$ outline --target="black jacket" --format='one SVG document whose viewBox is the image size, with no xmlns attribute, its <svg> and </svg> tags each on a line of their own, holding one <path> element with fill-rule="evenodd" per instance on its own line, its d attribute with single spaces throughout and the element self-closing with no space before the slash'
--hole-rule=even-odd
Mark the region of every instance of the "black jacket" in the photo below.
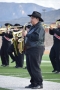
<svg viewBox="0 0 60 90">
<path fill-rule="evenodd" d="M 53 35 L 54 44 L 60 43 L 60 28 L 58 28 L 51 30 L 50 28 L 49 31 L 50 35 Z"/>
<path fill-rule="evenodd" d="M 2 36 L 2 43 L 8 43 L 11 42 L 8 40 L 6 38 L 11 39 L 13 37 L 11 32 L 9 34 L 4 32 L 2 34 L 0 34 L 0 36 Z M 7 37 L 5 38 L 5 37 Z"/>
<path fill-rule="evenodd" d="M 26 47 L 31 47 L 29 48 L 33 47 L 44 46 L 45 34 L 45 32 L 41 24 L 41 22 L 37 23 L 34 27 L 33 25 L 26 36 L 25 43 Z"/>
</svg>

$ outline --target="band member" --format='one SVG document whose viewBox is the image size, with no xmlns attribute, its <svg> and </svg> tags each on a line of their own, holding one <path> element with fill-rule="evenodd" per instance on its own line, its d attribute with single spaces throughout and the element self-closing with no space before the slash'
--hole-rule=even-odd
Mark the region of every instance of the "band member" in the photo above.
<svg viewBox="0 0 60 90">
<path fill-rule="evenodd" d="M 23 34 L 25 37 L 26 35 L 26 42 L 25 40 L 26 44 L 25 42 L 26 48 L 26 59 L 27 69 L 31 77 L 31 81 L 30 79 L 31 84 L 30 85 L 25 87 L 26 88 L 39 89 L 43 88 L 43 81 L 42 77 L 41 70 L 40 66 L 42 57 L 44 50 L 44 44 L 45 36 L 45 32 L 41 23 L 42 21 L 43 23 L 43 19 L 41 18 L 41 14 L 39 12 L 35 11 L 31 14 L 33 15 L 27 15 L 31 17 L 31 22 L 32 26 L 28 33 L 27 32 L 26 30 Z"/>
<path fill-rule="evenodd" d="M 15 68 L 23 67 L 24 61 L 24 53 L 21 54 L 18 49 L 18 40 L 20 38 L 16 37 L 16 42 L 17 44 L 15 44 L 16 48 L 16 51 L 14 45 L 13 43 L 12 43 L 8 50 L 8 52 L 10 56 L 12 59 L 12 64 L 15 60 L 16 64 Z M 18 32 L 20 28 L 17 26 L 20 26 L 20 24 L 16 24 L 14 25 L 15 27 L 13 31 L 14 32 Z M 16 52 L 17 49 L 17 54 Z M 14 55 L 13 53 L 14 51 Z"/>
<path fill-rule="evenodd" d="M 52 36 L 53 34 L 53 40 L 54 42 L 50 52 L 50 56 L 49 54 L 51 62 L 54 70 L 51 72 L 60 73 L 60 19 L 58 20 L 57 20 L 56 24 L 57 28 L 53 28 L 51 24 L 49 31 L 49 32 Z"/>
<path fill-rule="evenodd" d="M 14 46 L 13 43 L 10 46 L 8 50 L 8 53 L 10 56 L 12 60 L 12 62 L 11 63 L 16 62 L 16 59 L 14 54 L 15 54 L 15 49 L 14 49 Z M 17 32 L 18 30 L 17 26 L 20 26 L 20 24 L 16 24 L 14 25 L 15 27 L 13 28 L 13 31 L 12 31 L 12 37 L 13 37 L 13 32 Z M 16 65 L 16 66 L 18 66 Z M 14 54 L 13 53 L 14 53 Z"/>
<path fill-rule="evenodd" d="M 11 24 L 7 23 L 5 24 L 6 28 L 6 32 L 2 32 L 0 35 L 1 37 L 2 35 L 2 40 L 1 53 L 1 57 L 2 65 L 0 66 L 8 66 L 9 64 L 9 59 L 8 52 L 7 52 L 9 47 L 11 43 L 10 39 L 12 38 L 11 32 L 8 31 L 9 27 L 12 26 Z"/>
</svg>

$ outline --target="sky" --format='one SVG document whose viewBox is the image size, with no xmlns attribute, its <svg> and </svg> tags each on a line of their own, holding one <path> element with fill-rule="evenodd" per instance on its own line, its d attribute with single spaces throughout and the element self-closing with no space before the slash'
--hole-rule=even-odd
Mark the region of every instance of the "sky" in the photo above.
<svg viewBox="0 0 60 90">
<path fill-rule="evenodd" d="M 55 8 L 56 9 L 60 9 L 60 0 L 0 0 L 0 2 L 10 2 L 23 3 L 35 3 L 42 6 Z"/>
</svg>

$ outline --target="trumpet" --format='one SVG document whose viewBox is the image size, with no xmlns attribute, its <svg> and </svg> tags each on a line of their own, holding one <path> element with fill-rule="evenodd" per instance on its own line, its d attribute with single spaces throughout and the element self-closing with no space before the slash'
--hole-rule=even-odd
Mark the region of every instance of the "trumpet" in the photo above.
<svg viewBox="0 0 60 90">
<path fill-rule="evenodd" d="M 11 28 L 11 26 L 7 28 L 0 28 L 0 34 L 4 33 L 2 32 L 8 33 L 6 32 L 12 31 Z"/>
<path fill-rule="evenodd" d="M 50 28 L 53 28 L 51 29 L 56 28 L 57 28 L 57 25 L 55 24 L 50 24 Z"/>
<path fill-rule="evenodd" d="M 49 32 L 49 29 L 57 28 L 56 23 L 53 23 L 49 25 L 45 24 L 42 24 L 43 28 L 44 28 L 45 32 Z"/>
<path fill-rule="evenodd" d="M 1 35 L 4 31 L 6 34 L 7 29 L 5 28 L 0 28 L 0 33 Z"/>
</svg>

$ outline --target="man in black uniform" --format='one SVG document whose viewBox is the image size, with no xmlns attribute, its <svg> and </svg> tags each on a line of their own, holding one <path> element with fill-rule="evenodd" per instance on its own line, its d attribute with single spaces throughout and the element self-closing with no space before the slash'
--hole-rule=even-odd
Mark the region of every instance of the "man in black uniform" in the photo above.
<svg viewBox="0 0 60 90">
<path fill-rule="evenodd" d="M 26 59 L 27 69 L 31 77 L 31 81 L 30 79 L 31 84 L 28 86 L 24 88 L 40 89 L 43 88 L 43 79 L 42 78 L 40 66 L 42 57 L 44 50 L 44 44 L 45 36 L 45 32 L 41 23 L 42 21 L 43 23 L 43 19 L 41 18 L 41 14 L 39 12 L 35 11 L 31 14 L 33 15 L 27 15 L 31 17 L 31 22 L 32 26 L 28 33 L 27 32 L 26 30 L 23 35 L 26 36 L 26 42 L 25 40 L 26 44 L 25 42 L 26 48 Z"/>
<path fill-rule="evenodd" d="M 2 33 L 3 34 L 0 34 L 1 37 L 2 35 L 2 40 L 1 53 L 1 57 L 2 65 L 0 66 L 8 66 L 9 64 L 9 58 L 8 53 L 8 49 L 11 43 L 10 39 L 12 38 L 11 32 L 8 31 L 8 28 L 12 25 L 8 23 L 5 24 L 7 31 Z"/>
<path fill-rule="evenodd" d="M 54 42 L 50 52 L 50 55 L 49 56 L 54 70 L 51 72 L 60 73 L 60 18 L 59 21 L 58 19 L 56 23 L 57 27 L 58 28 L 52 28 L 54 27 L 50 26 L 49 32 L 52 36 L 53 34 L 53 40 Z"/>
<path fill-rule="evenodd" d="M 8 50 L 8 52 L 10 56 L 12 59 L 12 64 L 15 60 L 16 64 L 15 68 L 23 67 L 24 61 L 24 53 L 22 51 L 22 55 L 19 51 L 18 48 L 18 46 L 16 46 L 17 48 L 16 47 L 17 51 L 17 55 L 13 44 L 14 43 L 12 43 Z M 18 32 L 20 28 L 19 29 L 20 24 L 16 24 L 14 25 L 15 27 L 13 31 L 14 32 Z M 19 39 L 18 37 L 16 41 L 18 44 L 17 40 Z M 13 53 L 14 51 L 14 55 Z"/>
</svg>

